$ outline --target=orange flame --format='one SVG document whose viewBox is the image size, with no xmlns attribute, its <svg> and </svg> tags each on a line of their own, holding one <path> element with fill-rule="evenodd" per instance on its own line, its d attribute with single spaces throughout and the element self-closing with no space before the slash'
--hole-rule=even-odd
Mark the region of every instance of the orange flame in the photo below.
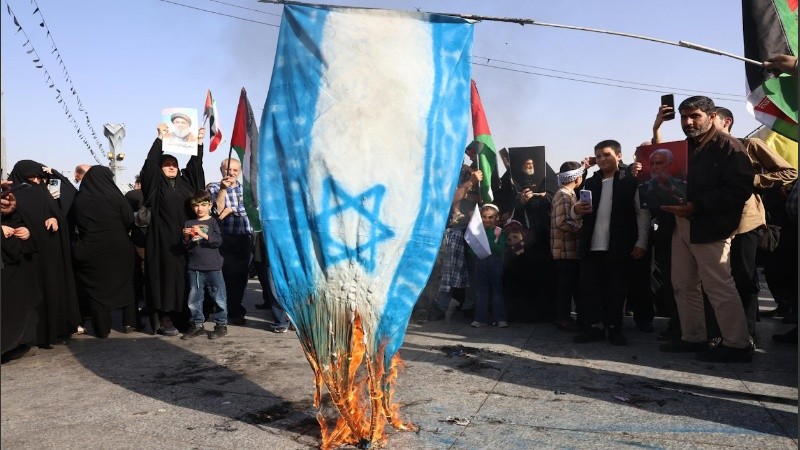
<svg viewBox="0 0 800 450">
<path fill-rule="evenodd" d="M 365 448 L 376 446 L 383 447 L 387 442 L 384 425 L 390 424 L 398 430 L 416 430 L 415 426 L 409 422 L 403 422 L 399 416 L 400 405 L 392 402 L 392 398 L 396 384 L 399 369 L 403 367 L 403 362 L 397 354 L 392 358 L 388 372 L 384 368 L 383 349 L 376 355 L 369 355 L 364 340 L 364 333 L 360 316 L 356 314 L 353 324 L 348 355 L 337 355 L 329 365 L 321 365 L 310 351 L 313 347 L 308 341 L 303 348 L 315 374 L 315 387 L 314 406 L 319 409 L 323 383 L 326 387 L 339 413 L 336 423 L 331 429 L 322 413 L 318 413 L 317 418 L 320 425 L 322 440 L 320 449 L 329 450 L 347 444 Z M 367 375 L 357 375 L 363 361 Z"/>
</svg>

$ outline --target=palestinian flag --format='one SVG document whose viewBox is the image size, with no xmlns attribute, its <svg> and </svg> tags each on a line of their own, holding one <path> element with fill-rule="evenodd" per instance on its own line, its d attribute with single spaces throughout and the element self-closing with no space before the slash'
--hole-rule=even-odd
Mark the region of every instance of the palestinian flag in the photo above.
<svg viewBox="0 0 800 450">
<path fill-rule="evenodd" d="M 261 231 L 261 224 L 258 212 L 257 190 L 258 164 L 257 154 L 258 146 L 258 131 L 253 112 L 247 97 L 246 90 L 242 88 L 235 118 L 231 140 L 231 147 L 237 154 L 242 165 L 244 202 L 250 224 L 254 231 Z"/>
<path fill-rule="evenodd" d="M 218 121 L 218 114 L 215 100 L 213 100 L 210 89 L 207 92 L 204 111 L 204 116 L 209 120 L 210 140 L 210 152 L 215 151 L 222 139 L 222 133 L 217 123 Z"/>
<path fill-rule="evenodd" d="M 478 145 L 478 168 L 483 174 L 483 181 L 480 186 L 483 202 L 488 203 L 493 202 L 493 195 L 491 187 L 506 171 L 505 166 L 496 150 L 475 81 L 471 79 L 471 107 L 474 141 L 471 145 Z"/>
<path fill-rule="evenodd" d="M 798 11 L 798 0 L 742 0 L 743 30 L 745 57 L 759 61 L 764 61 L 770 57 L 780 54 L 797 55 Z M 798 131 L 797 74 L 775 74 L 753 64 L 745 64 L 749 92 L 747 106 L 757 120 L 776 132 L 793 140 L 798 141 Z"/>
</svg>

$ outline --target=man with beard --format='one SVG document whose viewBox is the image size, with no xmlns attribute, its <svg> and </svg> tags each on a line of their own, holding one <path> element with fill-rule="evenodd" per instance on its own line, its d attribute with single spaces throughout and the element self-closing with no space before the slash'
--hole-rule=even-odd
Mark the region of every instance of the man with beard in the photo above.
<svg viewBox="0 0 800 450">
<path fill-rule="evenodd" d="M 658 149 L 651 154 L 649 159 L 650 163 L 650 167 L 651 179 L 643 183 L 639 188 L 639 192 L 642 203 L 642 207 L 657 208 L 666 205 L 679 205 L 685 203 L 686 199 L 686 182 L 670 176 L 669 169 L 673 159 L 673 155 L 671 151 L 667 149 Z"/>
<path fill-rule="evenodd" d="M 744 204 L 753 191 L 754 170 L 740 141 L 717 130 L 713 123 L 716 116 L 715 105 L 711 99 L 703 96 L 694 96 L 683 101 L 679 107 L 682 128 L 688 139 L 689 157 L 687 183 L 687 201 L 684 205 L 662 206 L 661 209 L 674 214 L 676 221 L 672 244 L 672 278 L 681 326 L 681 339 L 659 346 L 662 352 L 699 352 L 697 358 L 704 361 L 729 362 L 752 362 L 753 350 L 744 311 L 732 277 L 729 258 L 732 236 L 738 228 Z M 722 339 L 720 344 L 708 350 L 702 291 L 707 294 L 718 321 Z"/>
<path fill-rule="evenodd" d="M 165 139 L 182 142 L 193 142 L 197 141 L 197 137 L 192 133 L 190 129 L 192 122 L 190 117 L 186 114 L 180 112 L 176 112 L 169 117 L 174 126 L 172 131 L 166 133 Z"/>
</svg>

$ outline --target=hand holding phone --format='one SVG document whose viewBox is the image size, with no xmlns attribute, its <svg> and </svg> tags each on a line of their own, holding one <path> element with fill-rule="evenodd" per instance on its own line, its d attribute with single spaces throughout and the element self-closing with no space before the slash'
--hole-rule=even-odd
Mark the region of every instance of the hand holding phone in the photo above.
<svg viewBox="0 0 800 450">
<path fill-rule="evenodd" d="M 671 108 L 671 111 L 664 113 L 662 117 L 666 121 L 675 119 L 674 102 L 674 96 L 675 95 L 671 94 L 661 96 L 661 106 L 663 107 L 665 106 Z"/>
<path fill-rule="evenodd" d="M 589 190 L 580 190 L 579 193 L 579 201 L 590 205 L 592 204 L 592 192 Z"/>
</svg>

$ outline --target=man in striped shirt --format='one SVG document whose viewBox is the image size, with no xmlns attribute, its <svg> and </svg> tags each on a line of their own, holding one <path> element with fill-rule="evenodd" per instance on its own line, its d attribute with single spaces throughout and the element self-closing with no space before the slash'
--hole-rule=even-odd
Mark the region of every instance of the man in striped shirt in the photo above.
<svg viewBox="0 0 800 450">
<path fill-rule="evenodd" d="M 252 237 L 252 231 L 244 205 L 243 194 L 243 187 L 238 181 L 241 171 L 241 163 L 234 159 L 223 159 L 220 168 L 223 179 L 219 182 L 210 183 L 207 188 L 215 202 L 213 211 L 218 214 L 230 208 L 231 213 L 226 215 L 222 219 L 223 242 L 220 248 L 224 261 L 222 270 L 227 292 L 228 320 L 229 324 L 242 325 L 246 323 L 245 317 L 246 311 L 242 304 L 247 284 L 253 244 Z"/>
</svg>

